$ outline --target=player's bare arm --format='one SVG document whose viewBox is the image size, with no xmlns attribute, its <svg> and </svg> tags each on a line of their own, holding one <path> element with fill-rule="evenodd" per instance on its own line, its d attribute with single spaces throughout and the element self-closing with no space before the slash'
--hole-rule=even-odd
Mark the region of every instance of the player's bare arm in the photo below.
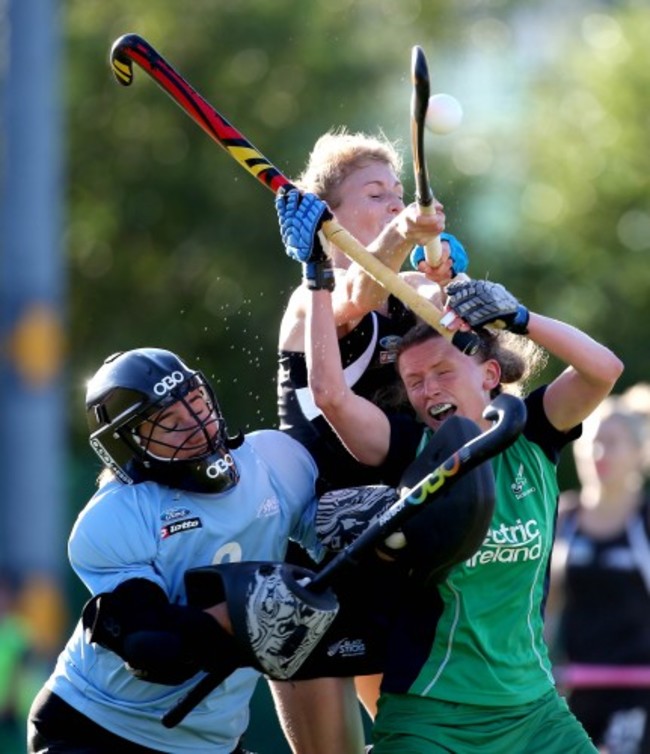
<svg viewBox="0 0 650 754">
<path fill-rule="evenodd" d="M 309 386 L 316 404 L 348 449 L 360 462 L 370 465 L 378 465 L 386 458 L 390 433 L 388 419 L 382 410 L 366 399 L 354 393 L 345 382 L 338 346 L 337 335 L 332 314 L 331 298 L 329 291 L 316 291 L 312 294 L 312 306 L 308 309 L 306 336 L 306 353 L 309 377 Z"/>
<path fill-rule="evenodd" d="M 582 422 L 612 390 L 624 367 L 620 359 L 608 348 L 573 326 L 532 312 L 528 324 L 529 337 L 558 359 L 569 365 L 548 387 L 544 397 L 545 410 L 549 421 L 558 429 L 564 431 Z"/>
<path fill-rule="evenodd" d="M 450 284 L 447 288 L 449 307 L 465 324 L 475 328 L 488 326 L 507 329 L 516 334 L 526 336 L 553 356 L 569 366 L 547 387 L 544 398 L 544 406 L 547 417 L 553 426 L 560 431 L 567 431 L 584 420 L 611 391 L 623 370 L 623 363 L 609 348 L 597 342 L 585 333 L 566 323 L 530 311 L 501 285 L 490 281 L 470 279 Z M 457 323 L 450 323 L 451 328 Z"/>
</svg>

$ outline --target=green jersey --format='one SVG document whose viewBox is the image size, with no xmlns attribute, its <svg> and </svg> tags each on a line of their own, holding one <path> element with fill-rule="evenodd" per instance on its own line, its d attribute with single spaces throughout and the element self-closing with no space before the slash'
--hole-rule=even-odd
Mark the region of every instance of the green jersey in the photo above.
<svg viewBox="0 0 650 754">
<path fill-rule="evenodd" d="M 559 449 L 578 434 L 578 429 L 566 435 L 558 432 L 547 422 L 542 406 L 542 391 L 537 391 L 527 400 L 528 418 L 524 432 L 512 446 L 492 461 L 496 488 L 496 506 L 489 529 L 481 547 L 470 559 L 452 568 L 444 581 L 437 585 L 436 604 L 429 613 L 419 607 L 418 611 L 430 625 L 429 638 L 418 647 L 420 661 L 415 665 L 411 656 L 411 670 L 407 689 L 402 676 L 401 690 L 386 677 L 385 691 L 399 691 L 456 703 L 496 706 L 525 704 L 541 697 L 555 686 L 543 636 L 543 611 L 548 565 L 553 543 L 558 493 L 556 466 Z M 404 635 L 404 644 L 408 646 L 410 637 Z M 403 652 L 413 655 L 412 646 Z"/>
</svg>

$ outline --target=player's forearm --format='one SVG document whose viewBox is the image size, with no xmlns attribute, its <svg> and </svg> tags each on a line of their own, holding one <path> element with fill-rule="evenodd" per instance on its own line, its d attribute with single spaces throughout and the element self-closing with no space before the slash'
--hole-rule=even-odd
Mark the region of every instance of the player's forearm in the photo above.
<svg viewBox="0 0 650 754">
<path fill-rule="evenodd" d="M 319 290 L 311 293 L 306 313 L 305 352 L 308 371 L 308 383 L 317 407 L 322 411 L 338 406 L 344 399 L 348 388 L 345 382 L 332 307 L 331 292 L 324 290 Z"/>
<path fill-rule="evenodd" d="M 337 307 L 337 297 L 344 295 L 346 303 L 349 309 L 354 312 L 354 317 L 359 318 L 371 311 L 382 307 L 389 296 L 385 287 L 378 283 L 361 267 L 353 262 L 346 271 L 344 279 L 335 294 L 335 311 Z M 368 250 L 386 266 L 395 272 L 399 271 L 413 245 L 402 237 L 393 229 L 389 227 L 386 232 L 368 246 Z"/>
<path fill-rule="evenodd" d="M 387 417 L 378 407 L 352 391 L 345 380 L 331 305 L 331 294 L 327 291 L 314 291 L 307 312 L 306 341 L 306 356 L 309 386 L 316 405 L 352 455 L 363 464 L 378 465 L 383 462 L 388 451 L 390 429 Z"/>
<path fill-rule="evenodd" d="M 221 602 L 203 610 L 209 615 L 229 634 L 233 635 L 234 633 L 228 607 L 226 602 Z"/>
<path fill-rule="evenodd" d="M 566 430 L 582 422 L 610 392 L 623 371 L 623 363 L 611 350 L 571 325 L 531 312 L 528 325 L 529 337 L 558 359 L 568 365 L 567 369 L 549 385 L 545 397 L 545 409 L 550 422 L 559 430 Z"/>
<path fill-rule="evenodd" d="M 623 370 L 623 365 L 620 359 L 607 347 L 572 325 L 532 312 L 528 325 L 529 337 L 561 361 L 572 366 L 586 382 L 611 389 Z"/>
</svg>

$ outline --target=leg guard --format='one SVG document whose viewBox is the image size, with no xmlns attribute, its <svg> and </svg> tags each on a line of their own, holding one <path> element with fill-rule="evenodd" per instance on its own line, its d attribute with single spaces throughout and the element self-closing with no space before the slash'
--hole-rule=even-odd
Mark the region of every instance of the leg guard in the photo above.
<svg viewBox="0 0 650 754">
<path fill-rule="evenodd" d="M 235 637 L 246 659 L 251 666 L 276 679 L 288 679 L 299 669 L 335 618 L 339 607 L 334 593 L 330 590 L 318 593 L 311 592 L 306 584 L 314 576 L 313 571 L 284 563 L 258 562 L 241 562 L 191 569 L 184 574 L 189 603 L 204 607 L 226 599 Z"/>
</svg>

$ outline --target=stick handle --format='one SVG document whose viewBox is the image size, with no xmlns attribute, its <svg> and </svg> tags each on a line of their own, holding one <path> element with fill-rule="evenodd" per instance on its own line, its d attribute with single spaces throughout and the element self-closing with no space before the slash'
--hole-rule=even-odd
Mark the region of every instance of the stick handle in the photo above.
<svg viewBox="0 0 650 754">
<path fill-rule="evenodd" d="M 187 693 L 168 710 L 161 716 L 161 722 L 163 726 L 170 729 L 177 726 L 185 717 L 231 674 L 241 667 L 234 659 L 230 671 L 218 674 L 208 673 L 189 689 Z"/>
<path fill-rule="evenodd" d="M 437 266 L 440 262 L 442 257 L 442 248 L 440 236 L 437 236 L 430 240 L 424 247 L 426 261 L 433 267 Z M 423 212 L 429 214 L 435 214 L 435 210 L 432 205 L 433 204 L 427 206 L 420 204 L 420 207 Z"/>
<path fill-rule="evenodd" d="M 430 301 L 421 296 L 399 275 L 385 265 L 373 255 L 345 229 L 334 220 L 330 220 L 323 223 L 322 229 L 326 238 L 336 244 L 346 256 L 356 262 L 377 282 L 399 299 L 417 315 L 435 329 L 462 352 L 471 354 L 475 352 L 478 346 L 478 336 L 472 332 L 450 332 L 440 322 L 443 313 Z"/>
</svg>

